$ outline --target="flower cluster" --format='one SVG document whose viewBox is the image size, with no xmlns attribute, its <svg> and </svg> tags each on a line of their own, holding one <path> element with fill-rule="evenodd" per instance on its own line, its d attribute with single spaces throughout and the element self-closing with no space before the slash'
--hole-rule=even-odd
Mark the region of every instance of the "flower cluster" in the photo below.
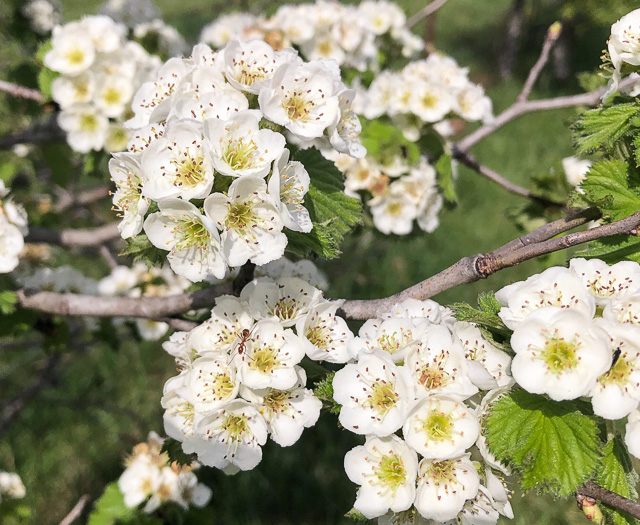
<svg viewBox="0 0 640 525">
<path fill-rule="evenodd" d="M 359 123 L 347 104 L 354 92 L 345 88 L 335 62 L 319 60 L 304 63 L 291 48 L 276 52 L 262 40 L 248 42 L 230 41 L 224 49 L 214 52 L 207 45 L 198 44 L 189 59 L 172 58 L 162 66 L 155 80 L 142 85 L 132 100 L 135 116 L 126 124 L 135 130 L 127 152 L 114 155 L 110 163 L 110 171 L 117 188 L 113 198 L 114 207 L 121 212 L 120 232 L 123 238 L 132 237 L 144 230 L 153 246 L 170 252 L 166 257 L 175 272 L 194 282 L 224 278 L 228 268 L 240 266 L 249 261 L 261 266 L 281 258 L 288 242 L 283 228 L 308 233 L 313 226 L 303 202 L 311 181 L 304 165 L 290 160 L 285 138 L 321 141 L 328 147 L 347 153 L 358 143 Z"/>
<path fill-rule="evenodd" d="M 276 49 L 295 46 L 306 60 L 333 59 L 341 66 L 356 68 L 360 71 L 378 69 L 379 52 L 388 49 L 389 44 L 397 44 L 405 58 L 414 55 L 424 47 L 423 41 L 406 28 L 406 15 L 397 4 L 383 0 L 366 1 L 354 6 L 322 0 L 318 0 L 315 4 L 281 5 L 273 16 L 267 19 L 244 13 L 237 13 L 223 16 L 206 26 L 201 33 L 200 40 L 215 47 L 222 47 L 233 39 L 242 40 L 263 39 Z"/>
<path fill-rule="evenodd" d="M 59 0 L 30 0 L 24 4 L 21 10 L 22 14 L 28 19 L 31 27 L 37 33 L 43 35 L 50 33 L 55 26 L 60 24 L 62 20 L 62 6 Z"/>
<path fill-rule="evenodd" d="M 186 510 L 191 505 L 198 507 L 204 507 L 210 500 L 212 492 L 206 485 L 199 483 L 194 471 L 199 465 L 188 466 L 171 463 L 167 453 L 162 452 L 163 440 L 154 432 L 150 432 L 147 442 L 140 443 L 134 447 L 132 453 L 125 461 L 126 468 L 118 481 L 118 486 L 124 497 L 126 507 L 136 507 L 146 501 L 143 511 L 150 514 L 165 503 L 172 502 L 177 504 Z"/>
<path fill-rule="evenodd" d="M 67 141 L 74 150 L 83 153 L 95 150 L 122 151 L 126 146 L 128 135 L 122 124 L 135 91 L 160 65 L 160 60 L 146 52 L 141 45 L 126 39 L 127 30 L 124 25 L 115 23 L 111 18 L 102 15 L 88 17 L 53 28 L 51 48 L 44 57 L 45 66 L 60 75 L 51 84 L 52 97 L 61 107 L 57 122 L 67 134 Z"/>
<path fill-rule="evenodd" d="M 524 281 L 512 284 L 499 291 L 495 296 L 503 306 L 499 313 L 506 326 L 513 330 L 511 345 L 515 353 L 512 365 L 513 377 L 521 387 L 532 393 L 545 394 L 557 401 L 574 399 L 584 396 L 590 397 L 595 415 L 614 421 L 629 416 L 629 433 L 638 433 L 633 427 L 640 401 L 640 264 L 628 260 L 610 266 L 598 259 L 588 260 L 577 258 L 571 260 L 569 268 L 553 267 Z"/>
<path fill-rule="evenodd" d="M 475 325 L 455 321 L 451 311 L 430 300 L 420 301 L 411 299 L 398 304 L 380 318 L 367 321 L 348 345 L 349 363 L 335 374 L 333 384 L 335 401 L 341 405 L 339 419 L 344 428 L 366 437 L 366 443 L 346 453 L 345 471 L 353 482 L 360 485 L 354 507 L 367 518 L 381 517 L 380 523 L 417 523 L 417 518 L 444 523 L 482 507 L 485 523 L 496 523 L 500 513 L 512 518 L 506 491 L 491 467 L 502 468 L 488 455 L 481 437 L 479 415 L 466 401 L 481 390 L 500 389 L 511 385 L 510 357 L 485 339 Z M 487 463 L 472 462 L 468 451 L 476 442 Z"/>
<path fill-rule="evenodd" d="M 0 503 L 2 502 L 2 498 L 5 497 L 11 499 L 22 499 L 26 494 L 26 489 L 20 477 L 17 473 L 11 473 L 3 471 L 0 471 Z"/>
<path fill-rule="evenodd" d="M 375 227 L 385 234 L 405 235 L 411 233 L 415 221 L 422 231 L 433 232 L 439 224 L 438 214 L 444 202 L 437 186 L 436 171 L 423 156 L 417 164 L 410 166 L 406 160 L 395 156 L 383 165 L 369 156 L 363 159 L 354 159 L 345 155 L 334 156 L 335 165 L 345 174 L 345 192 L 359 198 L 367 198 L 366 203 L 370 209 Z"/>
<path fill-rule="evenodd" d="M 16 280 L 24 287 L 34 289 L 59 293 L 71 293 L 93 295 L 97 292 L 97 283 L 73 267 L 68 265 L 65 265 L 54 268 L 47 267 L 39 268 L 32 272 L 25 271 L 18 275 Z"/>
<path fill-rule="evenodd" d="M 411 62 L 398 72 L 384 71 L 375 78 L 363 96 L 359 98 L 356 112 L 363 115 L 368 119 L 375 119 L 387 114 L 408 139 L 414 141 L 419 138 L 425 125 L 432 125 L 443 122 L 447 116 L 453 115 L 468 121 L 481 121 L 486 122 L 492 119 L 492 101 L 485 95 L 483 87 L 470 81 L 467 68 L 461 68 L 453 58 L 432 53 L 427 59 Z"/>
<path fill-rule="evenodd" d="M 278 281 L 258 277 L 244 288 L 239 297 L 225 296 L 218 298 L 210 319 L 189 332 L 176 332 L 162 347 L 175 358 L 180 373 L 166 382 L 163 399 L 165 431 L 171 437 L 182 442 L 185 453 L 196 453 L 200 463 L 222 469 L 229 474 L 254 468 L 262 459 L 262 448 L 268 437 L 283 447 L 292 445 L 299 439 L 305 427 L 313 426 L 319 417 L 321 402 L 306 386 L 306 375 L 300 364 L 305 355 L 314 360 L 342 363 L 349 359 L 347 347 L 353 337 L 344 320 L 335 315 L 340 303 L 324 300 L 321 291 L 298 278 L 282 278 Z"/>
<path fill-rule="evenodd" d="M 609 57 L 614 69 L 606 92 L 602 97 L 604 101 L 611 95 L 617 91 L 623 72 L 623 68 L 625 64 L 635 67 L 640 66 L 640 9 L 637 9 L 624 16 L 611 26 L 611 35 L 608 41 L 608 47 Z"/>
<path fill-rule="evenodd" d="M 19 265 L 19 255 L 22 251 L 24 247 L 24 237 L 28 231 L 27 222 L 27 216 L 23 207 L 7 197 L 9 190 L 5 187 L 4 182 L 0 179 L 0 274 L 12 272 Z"/>
<path fill-rule="evenodd" d="M 191 285 L 190 281 L 177 275 L 168 267 L 159 268 L 153 267 L 148 269 L 145 263 L 137 263 L 131 268 L 124 266 L 118 266 L 112 269 L 112 273 L 99 281 L 97 289 L 99 294 L 105 296 L 125 296 L 129 297 L 162 296 L 182 293 Z M 148 319 L 139 318 L 135 320 L 137 331 L 143 339 L 152 341 L 157 340 L 164 336 L 170 327 L 166 323 L 153 321 Z"/>
</svg>

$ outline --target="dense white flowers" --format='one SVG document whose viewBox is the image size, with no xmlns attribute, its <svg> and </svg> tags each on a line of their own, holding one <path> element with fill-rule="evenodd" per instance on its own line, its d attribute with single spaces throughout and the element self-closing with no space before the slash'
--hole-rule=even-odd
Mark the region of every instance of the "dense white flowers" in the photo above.
<svg viewBox="0 0 640 525">
<path fill-rule="evenodd" d="M 247 13 L 236 13 L 219 17 L 202 30 L 200 40 L 220 49 L 231 40 L 247 41 L 261 38 L 277 50 L 296 45 L 306 60 L 329 59 L 336 61 L 340 66 L 356 68 L 361 71 L 378 68 L 379 51 L 385 51 L 394 46 L 405 56 L 412 56 L 421 50 L 424 44 L 420 38 L 412 34 L 405 26 L 406 18 L 401 8 L 394 3 L 383 0 L 363 2 L 354 6 L 320 0 L 313 4 L 309 3 L 296 5 L 282 4 L 271 18 L 257 17 Z"/>
<path fill-rule="evenodd" d="M 481 86 L 470 82 L 466 68 L 461 68 L 453 58 L 432 53 L 427 59 L 411 62 L 399 72 L 386 72 L 376 77 L 367 91 L 365 97 L 358 105 L 363 108 L 364 116 L 371 119 L 387 115 L 398 125 L 411 140 L 418 138 L 420 131 L 425 124 L 434 124 L 441 121 L 450 113 L 470 121 L 488 121 L 492 119 L 492 105 Z"/>
<path fill-rule="evenodd" d="M 276 281 L 262 277 L 248 284 L 239 298 L 228 296 L 218 298 L 210 319 L 187 333 L 175 333 L 163 346 L 176 360 L 180 374 L 166 381 L 162 403 L 165 410 L 164 421 L 167 434 L 181 442 L 186 453 L 196 453 L 202 463 L 222 469 L 229 474 L 254 468 L 261 460 L 263 447 L 268 436 L 281 446 L 290 446 L 300 438 L 304 428 L 313 426 L 319 417 L 321 403 L 306 386 L 306 374 L 299 365 L 306 354 L 315 359 L 324 359 L 324 353 L 316 350 L 317 337 L 313 329 L 293 329 L 293 324 L 303 327 L 310 325 L 305 321 L 316 311 L 331 311 L 331 303 L 323 299 L 321 292 L 299 278 L 291 277 Z"/>
<path fill-rule="evenodd" d="M 336 156 L 332 155 L 332 159 L 345 175 L 345 188 L 348 193 L 355 196 L 364 196 L 373 216 L 374 227 L 386 234 L 406 235 L 412 232 L 415 222 L 422 231 L 433 232 L 439 224 L 438 215 L 443 205 L 443 199 L 438 189 L 435 169 L 422 157 L 414 166 L 397 157 L 385 166 L 371 157 L 355 160 L 345 155 Z"/>
<path fill-rule="evenodd" d="M 147 442 L 140 443 L 134 447 L 132 453 L 125 461 L 126 468 L 118 480 L 118 486 L 124 497 L 126 507 L 135 507 L 146 501 L 143 511 L 147 513 L 153 512 L 165 503 L 172 502 L 186 509 L 191 505 L 198 507 L 204 507 L 211 498 L 212 492 L 206 485 L 199 483 L 194 471 L 200 465 L 187 466 L 171 463 L 167 454 L 162 452 L 163 440 L 154 432 L 150 432 Z"/>
<path fill-rule="evenodd" d="M 499 314 L 507 326 L 514 329 L 510 342 L 516 354 L 511 365 L 513 377 L 518 384 L 529 392 L 548 395 L 555 400 L 575 399 L 584 396 L 590 397 L 595 414 L 605 419 L 616 420 L 629 416 L 629 421 L 633 422 L 640 403 L 640 322 L 640 264 L 630 261 L 624 261 L 611 265 L 597 259 L 588 260 L 578 258 L 570 260 L 569 268 L 552 267 L 522 282 L 511 284 L 498 292 L 495 297 L 504 305 Z M 633 450 L 636 442 L 627 438 L 627 445 Z"/>
<path fill-rule="evenodd" d="M 154 80 L 144 83 L 133 97 L 132 108 L 135 116 L 126 123 L 133 133 L 126 153 L 115 155 L 109 166 L 117 189 L 112 202 L 123 218 L 120 228 L 123 238 L 132 237 L 143 231 L 156 247 L 169 251 L 168 259 L 174 271 L 194 282 L 224 277 L 229 267 L 235 268 L 249 261 L 258 265 L 266 265 L 281 258 L 288 243 L 284 228 L 307 233 L 314 227 L 303 203 L 310 186 L 310 177 L 302 163 L 290 160 L 286 140 L 314 138 L 330 148 L 333 127 L 342 119 L 340 96 L 346 90 L 336 66 L 323 61 L 303 62 L 292 48 L 274 51 L 266 42 L 230 40 L 224 49 L 214 52 L 207 45 L 198 44 L 188 59 L 172 58 L 161 67 Z M 351 150 L 345 142 L 343 151 Z"/>
<path fill-rule="evenodd" d="M 354 507 L 368 518 L 380 517 L 379 523 L 406 523 L 423 524 L 463 518 L 479 505 L 487 508 L 490 515 L 511 514 L 505 492 L 494 487 L 490 465 L 482 483 L 492 484 L 495 496 L 482 486 L 477 468 L 470 460 L 468 450 L 481 440 L 479 414 L 464 402 L 479 391 L 474 381 L 485 389 L 512 383 L 509 356 L 485 340 L 476 327 L 468 323 L 456 323 L 450 311 L 431 300 L 423 301 L 409 299 L 394 306 L 378 318 L 367 321 L 348 345 L 349 363 L 335 374 L 333 381 L 333 399 L 341 405 L 339 420 L 346 429 L 366 436 L 366 443 L 352 450 L 345 458 L 345 469 L 350 479 L 360 486 Z M 401 429 L 403 440 L 395 434 Z"/>
<path fill-rule="evenodd" d="M 127 140 L 115 140 L 114 134 L 125 132 L 122 126 L 126 112 L 135 91 L 159 65 L 159 59 L 150 55 L 137 43 L 127 40 L 127 28 L 105 15 L 86 17 L 81 20 L 54 27 L 51 43 L 52 47 L 44 57 L 44 63 L 49 69 L 60 74 L 51 85 L 53 99 L 63 108 L 58 117 L 59 126 L 67 133 L 68 142 L 74 150 L 82 153 L 105 148 L 115 151 L 124 149 Z"/>
</svg>

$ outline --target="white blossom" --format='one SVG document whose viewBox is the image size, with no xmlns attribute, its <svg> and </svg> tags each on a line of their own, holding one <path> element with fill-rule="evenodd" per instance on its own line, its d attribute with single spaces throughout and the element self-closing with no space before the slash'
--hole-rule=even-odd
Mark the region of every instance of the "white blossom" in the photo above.
<svg viewBox="0 0 640 525">
<path fill-rule="evenodd" d="M 45 65 L 52 70 L 66 75 L 73 76 L 83 72 L 89 68 L 95 59 L 95 49 L 90 35 L 85 31 L 80 22 L 74 22 L 63 26 L 56 26 L 53 30 L 53 36 L 51 41 L 52 49 L 45 54 L 44 61 Z"/>
<path fill-rule="evenodd" d="M 313 391 L 304 388 L 306 381 L 306 374 L 302 368 L 296 367 L 298 381 L 292 388 L 284 390 L 270 388 L 253 390 L 242 387 L 241 396 L 260 408 L 260 412 L 266 421 L 271 438 L 282 447 L 293 445 L 301 436 L 304 429 L 313 426 L 319 418 L 322 402 L 313 395 Z"/>
<path fill-rule="evenodd" d="M 339 118 L 339 99 L 336 92 L 336 77 L 339 78 L 339 72 L 328 62 L 319 60 L 305 64 L 294 62 L 282 65 L 276 72 L 269 86 L 261 90 L 259 94 L 259 101 L 260 107 L 266 118 L 285 127 L 294 134 L 304 138 L 312 138 L 321 137 L 325 129 L 335 124 Z"/>
<path fill-rule="evenodd" d="M 513 359 L 511 368 L 514 379 L 528 392 L 539 394 L 546 394 L 556 401 L 574 399 L 587 394 L 595 387 L 598 377 L 608 370 L 612 361 L 612 353 L 607 334 L 579 311 L 571 308 L 565 309 L 554 306 L 548 306 L 537 310 L 517 325 L 511 338 L 511 345 L 516 354 Z"/>
<path fill-rule="evenodd" d="M 295 325 L 297 334 L 303 338 L 307 356 L 313 360 L 335 363 L 346 363 L 351 357 L 348 347 L 354 336 L 344 319 L 336 315 L 336 311 L 341 306 L 341 301 L 322 301 L 311 308 L 306 316 L 298 320 Z"/>
<path fill-rule="evenodd" d="M 289 278 L 281 278 L 276 282 L 266 278 L 257 279 L 246 285 L 241 294 L 241 299 L 245 300 L 249 305 L 251 313 L 255 319 L 269 319 L 280 322 L 285 327 L 294 326 L 298 321 L 306 317 L 312 307 L 320 303 L 322 292 L 299 278 L 293 277 Z"/>
<path fill-rule="evenodd" d="M 284 135 L 267 129 L 259 129 L 259 120 L 252 112 L 244 111 L 233 115 L 225 121 L 214 119 L 207 119 L 204 124 L 205 135 L 208 140 L 214 167 L 219 173 L 236 177 L 252 175 L 260 177 L 264 177 L 270 171 L 272 162 L 283 154 L 285 143 Z"/>
<path fill-rule="evenodd" d="M 256 323 L 246 336 L 243 333 L 241 342 L 234 349 L 233 362 L 237 367 L 239 380 L 246 386 L 253 389 L 273 388 L 280 390 L 285 390 L 293 387 L 298 379 L 295 366 L 301 361 L 305 354 L 304 347 L 301 340 L 289 329 L 283 328 L 280 323 L 268 320 L 263 320 Z"/>
<path fill-rule="evenodd" d="M 366 443 L 362 446 L 357 446 L 346 454 L 344 462 L 345 471 L 352 482 L 360 485 L 354 507 L 369 519 L 380 516 L 389 511 L 397 512 L 404 511 L 411 507 L 415 498 L 416 489 L 415 484 L 418 468 L 418 461 L 417 454 L 401 439 L 394 435 L 386 437 L 367 436 Z"/>
<path fill-rule="evenodd" d="M 99 150 L 103 147 L 108 131 L 109 122 L 107 117 L 92 105 L 88 104 L 75 104 L 68 109 L 61 111 L 58 116 L 58 124 L 67 134 L 67 140 L 72 149 L 81 153 L 86 153 L 92 150 Z"/>
<path fill-rule="evenodd" d="M 363 435 L 370 434 L 382 437 L 392 434 L 402 426 L 414 402 L 415 396 L 413 383 L 407 369 L 396 366 L 388 355 L 382 351 L 376 350 L 369 354 L 363 354 L 357 363 L 348 364 L 336 373 L 333 380 L 334 396 L 335 401 L 342 405 L 339 416 L 340 423 L 352 432 Z"/>
<path fill-rule="evenodd" d="M 640 266 L 637 262 L 629 261 L 622 261 L 610 266 L 606 263 L 598 259 L 587 260 L 582 258 L 575 258 L 570 261 L 570 268 L 580 277 L 590 294 L 594 296 L 597 305 L 604 306 L 609 303 L 611 299 L 621 300 L 640 292 Z"/>
<path fill-rule="evenodd" d="M 511 357 L 497 348 L 483 337 L 478 327 L 466 322 L 456 322 L 453 331 L 464 348 L 464 354 L 469 364 L 469 378 L 477 387 L 483 390 L 491 390 L 495 388 L 506 386 L 512 382 L 510 371 Z"/>
<path fill-rule="evenodd" d="M 218 229 L 222 230 L 221 239 L 222 250 L 230 266 L 240 266 L 249 260 L 256 264 L 265 264 L 281 257 L 287 244 L 286 235 L 282 232 L 283 224 L 274 202 L 266 193 L 267 188 L 266 183 L 262 178 L 254 176 L 244 176 L 237 179 L 231 184 L 227 195 L 214 193 L 205 200 L 204 207 L 207 214 L 217 225 Z"/>
<path fill-rule="evenodd" d="M 120 212 L 122 219 L 118 225 L 118 229 L 124 239 L 135 236 L 142 230 L 144 217 L 149 207 L 149 199 L 142 195 L 143 180 L 141 180 L 142 171 L 136 156 L 126 153 L 115 154 L 109 162 L 109 169 L 112 179 L 116 186 L 116 192 L 113 193 L 112 200 L 114 208 Z"/>
<path fill-rule="evenodd" d="M 205 465 L 223 469 L 231 465 L 241 470 L 251 470 L 260 462 L 262 455 L 261 446 L 265 444 L 268 434 L 266 422 L 255 407 L 243 400 L 236 399 L 202 419 L 197 426 L 197 431 L 204 439 L 196 443 L 196 451 L 199 461 Z"/>
<path fill-rule="evenodd" d="M 159 203 L 159 211 L 148 216 L 144 223 L 144 230 L 152 244 L 158 248 L 170 251 L 167 257 L 173 271 L 194 282 L 224 277 L 226 270 L 226 264 L 222 254 L 218 233 L 212 218 L 206 215 L 202 215 L 194 205 L 180 199 L 167 199 Z"/>
<path fill-rule="evenodd" d="M 204 144 L 201 129 L 189 121 L 174 120 L 168 123 L 164 131 L 163 136 L 152 142 L 142 153 L 140 164 L 141 168 L 141 178 L 143 182 L 142 192 L 144 196 L 157 201 L 164 199 L 181 197 L 186 200 L 207 197 L 211 190 L 214 179 L 214 170 L 208 147 Z"/>
<path fill-rule="evenodd" d="M 605 306 L 602 317 L 613 322 L 624 323 L 629 323 L 640 327 L 640 294 L 637 294 L 621 300 L 612 300 Z"/>
<path fill-rule="evenodd" d="M 285 149 L 279 158 L 274 161 L 272 174 L 268 183 L 268 192 L 279 205 L 279 210 L 285 227 L 295 231 L 307 233 L 311 231 L 313 227 L 308 210 L 303 206 L 304 198 L 309 189 L 310 178 L 302 163 L 295 161 L 289 161 L 289 150 Z"/>
<path fill-rule="evenodd" d="M 590 394 L 595 414 L 607 419 L 621 419 L 637 408 L 640 403 L 640 327 L 628 324 L 620 324 L 599 320 L 598 326 L 604 329 L 609 336 L 611 343 L 611 349 L 614 356 L 614 363 L 598 380 Z"/>
<path fill-rule="evenodd" d="M 424 398 L 416 405 L 408 416 L 403 426 L 403 435 L 408 444 L 424 457 L 442 460 L 457 457 L 474 444 L 479 434 L 479 425 L 474 412 L 463 403 L 449 397 L 438 395 Z"/>
<path fill-rule="evenodd" d="M 533 275 L 526 280 L 509 285 L 501 289 L 495 294 L 496 298 L 503 306 L 498 314 L 507 326 L 513 330 L 530 314 L 540 308 L 551 306 L 574 310 L 591 319 L 595 315 L 596 303 L 594 297 L 590 294 L 579 277 L 572 270 L 561 267 L 551 267 L 539 274 Z"/>
<path fill-rule="evenodd" d="M 359 331 L 359 335 L 349 343 L 349 351 L 355 358 L 378 349 L 388 354 L 395 363 L 400 363 L 404 361 L 407 355 L 413 348 L 422 335 L 423 326 L 417 326 L 411 319 L 395 318 L 385 319 L 371 319 L 364 323 Z"/>
<path fill-rule="evenodd" d="M 435 394 L 448 396 L 461 401 L 477 393 L 478 389 L 472 382 L 469 376 L 469 366 L 465 358 L 465 352 L 459 340 L 453 337 L 448 329 L 441 325 L 432 325 L 427 327 L 420 339 L 420 343 L 412 346 L 411 350 L 405 357 L 405 365 L 409 370 L 417 385 L 417 397 L 421 398 Z"/>
<path fill-rule="evenodd" d="M 418 483 L 415 504 L 417 510 L 425 519 L 431 519 L 441 522 L 455 519 L 466 501 L 475 497 L 479 488 L 479 475 L 467 453 L 456 457 L 444 460 L 436 459 L 423 459 L 419 465 Z"/>
</svg>

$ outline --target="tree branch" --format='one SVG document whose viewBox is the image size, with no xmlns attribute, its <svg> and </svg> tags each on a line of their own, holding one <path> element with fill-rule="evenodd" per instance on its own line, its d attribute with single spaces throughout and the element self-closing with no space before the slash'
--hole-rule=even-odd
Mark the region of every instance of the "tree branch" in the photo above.
<svg viewBox="0 0 640 525">
<path fill-rule="evenodd" d="M 71 525 L 74 521 L 80 517 L 86 505 L 90 499 L 89 495 L 83 495 L 72 509 L 58 525 Z"/>
<path fill-rule="evenodd" d="M 383 299 L 369 300 L 346 300 L 341 309 L 341 314 L 348 318 L 361 320 L 375 318 L 395 304 L 409 298 L 424 300 L 456 286 L 473 282 L 487 277 L 500 270 L 513 266 L 541 255 L 561 250 L 597 239 L 618 234 L 638 234 L 637 229 L 640 224 L 640 212 L 613 223 L 551 239 L 558 229 L 565 228 L 569 229 L 588 221 L 588 214 L 583 216 L 564 219 L 555 223 L 556 226 L 546 225 L 544 235 L 538 231 L 511 242 L 489 253 L 465 257 L 439 273 L 401 292 Z M 550 236 L 537 242 L 530 241 L 537 236 Z"/>
<path fill-rule="evenodd" d="M 599 103 L 602 96 L 606 90 L 606 86 L 596 90 L 582 94 L 529 101 L 517 101 L 499 115 L 491 122 L 483 125 L 461 140 L 456 146 L 459 151 L 466 151 L 486 137 L 512 120 L 527 113 L 580 106 L 595 106 Z M 633 79 L 626 78 L 620 84 L 620 89 L 627 87 L 633 82 Z"/>
<path fill-rule="evenodd" d="M 418 23 L 423 19 L 434 13 L 444 5 L 448 0 L 432 0 L 423 8 L 419 11 L 413 15 L 407 20 L 406 27 L 410 29 Z"/>
<path fill-rule="evenodd" d="M 40 103 L 44 102 L 44 97 L 39 91 L 16 84 L 0 80 L 0 91 L 4 91 L 17 98 L 21 98 L 33 100 Z"/>
<path fill-rule="evenodd" d="M 589 497 L 601 501 L 606 504 L 619 510 L 622 510 L 635 518 L 640 519 L 640 504 L 598 485 L 591 481 L 587 481 L 577 490 L 577 494 Z"/>
<path fill-rule="evenodd" d="M 512 193 L 529 198 L 538 202 L 544 206 L 564 207 L 564 203 L 551 200 L 535 194 L 530 190 L 514 183 L 505 178 L 495 171 L 479 163 L 475 156 L 460 150 L 454 145 L 452 148 L 452 157 L 460 162 L 464 165 L 473 170 Z"/>
<path fill-rule="evenodd" d="M 21 132 L 0 137 L 0 150 L 6 150 L 18 144 L 36 144 L 60 141 L 65 141 L 65 134 L 61 129 L 56 126 L 29 129 Z"/>
<path fill-rule="evenodd" d="M 104 198 L 110 195 L 110 189 L 106 186 L 102 186 L 93 189 L 84 191 L 76 194 L 64 191 L 60 193 L 59 200 L 53 208 L 54 212 L 59 213 L 66 210 L 71 207 L 78 205 L 83 206 Z"/>
<path fill-rule="evenodd" d="M 120 237 L 116 222 L 95 228 L 79 229 L 70 229 L 56 230 L 38 227 L 29 227 L 29 233 L 25 240 L 32 243 L 44 243 L 61 245 L 66 246 L 96 246 Z"/>
<path fill-rule="evenodd" d="M 234 293 L 232 283 L 225 283 L 219 285 L 191 292 L 181 294 L 155 297 L 156 296 L 134 298 L 124 297 L 107 297 L 66 293 L 57 293 L 28 289 L 20 289 L 16 291 L 20 306 L 26 308 L 54 314 L 77 316 L 119 317 L 135 317 L 146 318 L 158 321 L 168 322 L 167 317 L 197 309 L 212 307 L 216 298 L 222 295 Z"/>
<path fill-rule="evenodd" d="M 528 75 L 522 90 L 517 98 L 517 102 L 523 102 L 527 100 L 540 74 L 548 60 L 550 51 L 560 36 L 562 27 L 557 21 L 548 29 L 539 58 L 531 69 Z"/>
<path fill-rule="evenodd" d="M 582 225 L 598 216 L 598 210 L 589 208 L 543 226 L 488 253 L 465 257 L 439 273 L 401 292 L 386 298 L 371 300 L 346 300 L 339 312 L 345 317 L 353 319 L 371 319 L 389 309 L 396 303 L 408 298 L 424 300 L 456 286 L 477 281 L 499 271 L 530 259 L 608 236 L 624 234 L 637 235 L 640 224 L 640 212 L 613 223 L 559 237 L 554 236 Z M 172 296 L 131 298 L 125 297 L 100 297 L 85 295 L 56 293 L 25 289 L 17 290 L 18 303 L 21 307 L 59 315 L 117 317 L 137 317 L 166 322 L 179 329 L 187 330 L 196 325 L 188 321 L 170 317 L 191 310 L 212 307 L 215 299 L 221 295 L 237 293 L 239 284 L 226 283 L 192 292 Z M 237 280 L 245 279 L 241 273 Z"/>
</svg>

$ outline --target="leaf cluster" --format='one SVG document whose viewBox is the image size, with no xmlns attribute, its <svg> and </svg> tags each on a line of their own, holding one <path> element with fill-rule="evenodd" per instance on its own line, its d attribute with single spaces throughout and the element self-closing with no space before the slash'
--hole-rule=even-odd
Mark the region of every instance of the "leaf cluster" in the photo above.
<svg viewBox="0 0 640 525">
<path fill-rule="evenodd" d="M 619 437 L 615 437 L 605 444 L 602 438 L 604 432 L 598 423 L 598 419 L 591 414 L 588 405 L 579 401 L 554 402 L 543 396 L 536 395 L 517 389 L 507 394 L 493 404 L 485 422 L 485 433 L 488 447 L 493 454 L 521 477 L 521 485 L 525 491 L 533 489 L 562 497 L 570 495 L 587 480 L 592 480 L 604 487 L 625 497 L 633 499 L 637 498 L 638 475 L 634 470 L 626 448 Z M 638 523 L 629 516 L 603 505 L 607 523 L 619 525 L 629 525 Z"/>
</svg>

